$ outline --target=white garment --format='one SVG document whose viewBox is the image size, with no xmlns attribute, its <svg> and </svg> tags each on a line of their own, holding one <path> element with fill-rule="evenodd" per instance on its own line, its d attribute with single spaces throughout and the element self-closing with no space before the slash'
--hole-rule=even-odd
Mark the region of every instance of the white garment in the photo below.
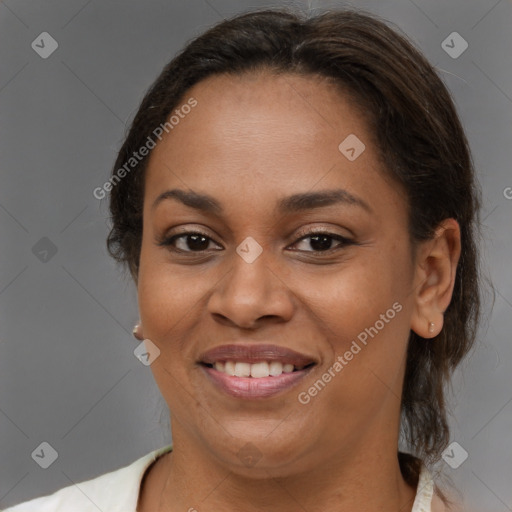
<svg viewBox="0 0 512 512">
<path fill-rule="evenodd" d="M 63 488 L 50 495 L 36 498 L 19 504 L 4 510 L 3 512 L 99 512 L 136 512 L 141 481 L 146 470 L 155 459 L 172 449 L 172 444 L 153 451 L 137 460 L 129 465 L 86 481 Z M 431 505 L 434 487 L 432 476 L 425 466 L 422 466 L 415 499 L 411 512 L 431 512 Z"/>
</svg>

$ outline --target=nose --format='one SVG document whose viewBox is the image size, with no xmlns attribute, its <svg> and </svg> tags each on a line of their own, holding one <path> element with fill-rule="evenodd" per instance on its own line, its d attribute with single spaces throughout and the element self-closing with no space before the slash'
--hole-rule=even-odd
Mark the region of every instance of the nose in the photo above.
<svg viewBox="0 0 512 512">
<path fill-rule="evenodd" d="M 263 251 L 258 258 L 250 263 L 235 253 L 232 267 L 218 283 L 209 299 L 208 306 L 208 311 L 218 322 L 247 329 L 254 329 L 264 322 L 270 322 L 279 323 L 289 321 L 293 314 L 294 307 L 293 293 L 280 276 L 276 265 L 269 265 L 270 256 Z"/>
</svg>

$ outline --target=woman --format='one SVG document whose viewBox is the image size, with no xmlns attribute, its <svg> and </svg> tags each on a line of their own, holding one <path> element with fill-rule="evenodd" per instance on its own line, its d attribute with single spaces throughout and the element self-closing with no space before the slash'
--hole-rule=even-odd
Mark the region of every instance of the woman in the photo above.
<svg viewBox="0 0 512 512">
<path fill-rule="evenodd" d="M 143 100 L 117 158 L 108 189 L 113 225 L 107 243 L 112 256 L 127 265 L 137 285 L 141 321 L 134 333 L 144 344 L 154 377 L 170 409 L 173 445 L 154 451 L 123 469 L 8 509 L 13 512 L 34 510 L 213 511 L 313 511 L 372 510 L 429 511 L 454 510 L 456 506 L 434 483 L 429 468 L 450 441 L 443 387 L 474 341 L 479 311 L 476 232 L 479 202 L 469 148 L 450 95 L 430 64 L 406 39 L 374 16 L 346 10 L 328 12 L 310 19 L 284 9 L 243 14 L 219 24 L 191 42 L 164 69 Z"/>
</svg>

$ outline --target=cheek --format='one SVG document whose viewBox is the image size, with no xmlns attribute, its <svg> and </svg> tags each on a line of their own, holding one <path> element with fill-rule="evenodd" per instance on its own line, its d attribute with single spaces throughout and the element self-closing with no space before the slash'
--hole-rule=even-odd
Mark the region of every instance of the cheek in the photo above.
<svg viewBox="0 0 512 512">
<path fill-rule="evenodd" d="M 330 329 L 329 337 L 339 338 L 341 346 L 349 338 L 355 337 L 367 327 L 371 326 L 397 302 L 403 306 L 408 294 L 408 286 L 406 262 L 377 250 L 373 250 L 366 255 L 352 259 L 345 267 L 335 274 L 330 273 L 321 278 L 312 275 L 306 278 L 301 279 L 301 288 L 306 291 L 307 302 L 324 325 Z M 393 316 L 393 309 L 388 316 Z"/>
<path fill-rule="evenodd" d="M 151 337 L 162 343 L 177 333 L 188 327 L 197 307 L 200 307 L 201 298 L 205 296 L 208 290 L 207 282 L 197 278 L 180 276 L 180 272 L 175 266 L 154 264 L 142 267 L 139 276 L 138 296 L 140 313 L 146 336 Z"/>
<path fill-rule="evenodd" d="M 200 323 L 197 317 L 197 308 L 201 308 L 201 298 L 206 292 L 199 279 L 181 277 L 175 266 L 160 263 L 154 259 L 144 259 L 141 253 L 141 265 L 139 273 L 138 296 L 140 316 L 144 331 L 144 336 L 156 344 L 160 351 L 159 355 L 151 365 L 151 370 L 162 395 L 173 412 L 181 416 L 178 411 L 190 409 L 190 372 L 195 371 L 195 360 L 189 352 L 191 347 L 186 341 L 195 335 L 195 331 Z"/>
<path fill-rule="evenodd" d="M 332 398 L 339 406 L 340 400 L 355 404 L 373 402 L 379 394 L 375 388 L 376 383 L 384 394 L 390 389 L 397 389 L 397 378 L 402 370 L 410 327 L 410 311 L 409 274 L 410 263 L 405 245 L 399 248 L 390 246 L 389 251 L 381 250 L 368 251 L 367 256 L 354 259 L 333 278 L 332 274 L 320 280 L 313 278 L 302 283 L 303 289 L 308 290 L 308 302 L 318 327 L 329 344 L 328 351 L 332 357 L 323 363 L 328 370 L 337 360 L 340 364 L 333 370 L 336 375 L 342 375 L 332 387 Z M 352 401 L 350 397 L 359 396 L 361 401 Z"/>
<path fill-rule="evenodd" d="M 186 310 L 190 308 L 187 303 L 191 297 L 189 292 L 179 285 L 177 280 L 171 271 L 171 266 L 163 261 L 163 251 L 152 246 L 148 236 L 143 238 L 140 259 L 140 265 L 138 279 L 138 299 L 140 315 L 145 337 L 149 338 L 159 346 L 169 348 L 165 342 L 166 334 L 179 319 L 185 315 Z"/>
</svg>

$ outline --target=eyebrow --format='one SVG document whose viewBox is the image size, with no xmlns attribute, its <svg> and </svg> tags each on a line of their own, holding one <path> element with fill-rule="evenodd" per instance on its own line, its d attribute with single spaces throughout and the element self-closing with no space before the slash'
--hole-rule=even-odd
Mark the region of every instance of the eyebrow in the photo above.
<svg viewBox="0 0 512 512">
<path fill-rule="evenodd" d="M 362 199 L 354 195 L 343 189 L 328 190 L 313 192 L 299 193 L 280 199 L 277 204 L 276 208 L 278 213 L 283 214 L 287 214 L 312 209 L 324 207 L 340 203 L 344 204 L 355 205 L 361 207 L 369 213 L 373 212 L 370 206 Z M 203 212 L 219 215 L 224 211 L 222 206 L 216 199 L 209 195 L 195 192 L 178 189 L 172 189 L 164 192 L 159 195 L 151 207 L 153 211 L 162 201 L 172 199 L 176 200 L 187 206 Z"/>
</svg>

